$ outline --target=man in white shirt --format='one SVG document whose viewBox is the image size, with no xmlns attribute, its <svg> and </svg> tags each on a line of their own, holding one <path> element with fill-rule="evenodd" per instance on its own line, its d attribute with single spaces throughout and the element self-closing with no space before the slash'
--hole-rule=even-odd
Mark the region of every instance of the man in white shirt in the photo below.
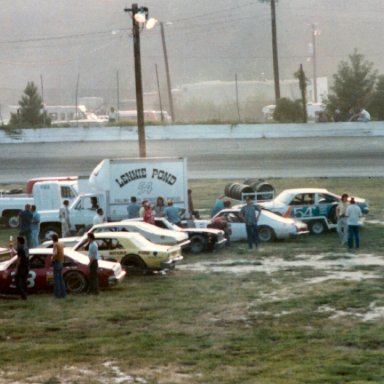
<svg viewBox="0 0 384 384">
<path fill-rule="evenodd" d="M 105 223 L 103 210 L 102 208 L 98 208 L 96 212 L 97 212 L 95 216 L 93 218 L 93 223 L 94 225 L 103 223 L 104 221 Z"/>
<path fill-rule="evenodd" d="M 360 244 L 359 233 L 359 221 L 362 216 L 362 212 L 360 208 L 356 203 L 354 197 L 351 197 L 350 201 L 350 205 L 347 207 L 346 212 L 348 228 L 348 246 L 349 250 L 352 250 L 354 244 L 356 249 L 359 249 Z"/>
</svg>

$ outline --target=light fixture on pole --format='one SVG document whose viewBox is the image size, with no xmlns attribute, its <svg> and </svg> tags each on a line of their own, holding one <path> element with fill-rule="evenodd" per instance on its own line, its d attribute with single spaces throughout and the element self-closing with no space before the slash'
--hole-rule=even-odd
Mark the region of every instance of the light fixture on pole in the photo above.
<svg viewBox="0 0 384 384">
<path fill-rule="evenodd" d="M 132 31 L 133 37 L 134 59 L 136 94 L 137 122 L 138 128 L 139 150 L 139 157 L 146 157 L 145 129 L 144 124 L 144 114 L 143 95 L 142 78 L 141 63 L 140 40 L 140 30 L 146 23 L 148 29 L 152 28 L 156 23 L 155 19 L 148 19 L 148 14 L 149 12 L 147 7 L 140 7 L 136 4 L 132 4 L 132 8 L 125 8 L 124 11 L 130 13 L 132 17 Z"/>
</svg>

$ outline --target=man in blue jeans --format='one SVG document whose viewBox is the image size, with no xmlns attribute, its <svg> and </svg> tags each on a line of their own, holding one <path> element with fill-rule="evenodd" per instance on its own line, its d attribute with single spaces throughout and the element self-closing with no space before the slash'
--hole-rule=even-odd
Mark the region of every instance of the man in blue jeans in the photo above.
<svg viewBox="0 0 384 384">
<path fill-rule="evenodd" d="M 240 211 L 240 214 L 244 221 L 246 226 L 247 237 L 248 243 L 249 250 L 253 249 L 253 243 L 257 249 L 258 245 L 258 236 L 257 227 L 258 219 L 260 215 L 261 211 L 260 207 L 255 204 L 252 199 L 248 196 L 246 199 L 246 205 L 243 206 Z"/>
<path fill-rule="evenodd" d="M 57 298 L 66 298 L 66 293 L 65 284 L 63 278 L 62 273 L 64 258 L 64 247 L 63 243 L 59 242 L 57 234 L 53 234 L 52 237 L 53 245 L 53 249 L 52 264 L 54 276 L 54 296 Z"/>
</svg>

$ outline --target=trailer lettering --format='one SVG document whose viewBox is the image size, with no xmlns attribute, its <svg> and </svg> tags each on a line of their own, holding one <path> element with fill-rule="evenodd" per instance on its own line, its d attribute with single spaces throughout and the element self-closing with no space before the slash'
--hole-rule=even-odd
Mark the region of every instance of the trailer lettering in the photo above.
<svg viewBox="0 0 384 384">
<path fill-rule="evenodd" d="M 146 168 L 141 168 L 126 172 L 123 174 L 117 179 L 115 179 L 116 182 L 119 186 L 121 188 L 125 185 L 132 181 L 140 179 L 146 178 L 147 176 Z"/>
<path fill-rule="evenodd" d="M 163 181 L 168 184 L 171 185 L 172 185 L 176 182 L 177 178 L 177 177 L 170 173 L 166 171 L 154 168 L 152 174 L 152 178 L 156 178 L 159 180 Z"/>
</svg>

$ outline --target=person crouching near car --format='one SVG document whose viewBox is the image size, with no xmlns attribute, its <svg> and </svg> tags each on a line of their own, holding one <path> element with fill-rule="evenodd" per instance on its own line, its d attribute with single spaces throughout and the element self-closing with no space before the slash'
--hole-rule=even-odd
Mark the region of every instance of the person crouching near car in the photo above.
<svg viewBox="0 0 384 384">
<path fill-rule="evenodd" d="M 348 205 L 348 199 L 349 195 L 347 193 L 343 193 L 341 197 L 341 201 L 339 203 L 336 208 L 337 226 L 337 231 L 341 242 L 341 246 L 347 244 L 348 238 L 348 228 L 346 212 Z"/>
<path fill-rule="evenodd" d="M 55 298 L 66 298 L 66 291 L 62 273 L 64 258 L 64 244 L 60 242 L 57 233 L 52 235 L 53 246 L 53 250 L 52 263 L 54 279 L 54 294 Z"/>
<path fill-rule="evenodd" d="M 90 279 L 89 293 L 92 294 L 99 295 L 98 269 L 98 261 L 100 258 L 98 246 L 95 240 L 95 237 L 93 233 L 87 233 L 88 241 L 88 254 L 90 261 L 89 265 Z"/>
<path fill-rule="evenodd" d="M 360 227 L 359 220 L 362 216 L 362 212 L 360 208 L 356 203 L 354 197 L 351 197 L 350 204 L 347 208 L 346 212 L 348 228 L 348 250 L 352 250 L 354 244 L 356 249 L 359 249 L 360 245 L 359 230 L 359 225 Z"/>
</svg>

